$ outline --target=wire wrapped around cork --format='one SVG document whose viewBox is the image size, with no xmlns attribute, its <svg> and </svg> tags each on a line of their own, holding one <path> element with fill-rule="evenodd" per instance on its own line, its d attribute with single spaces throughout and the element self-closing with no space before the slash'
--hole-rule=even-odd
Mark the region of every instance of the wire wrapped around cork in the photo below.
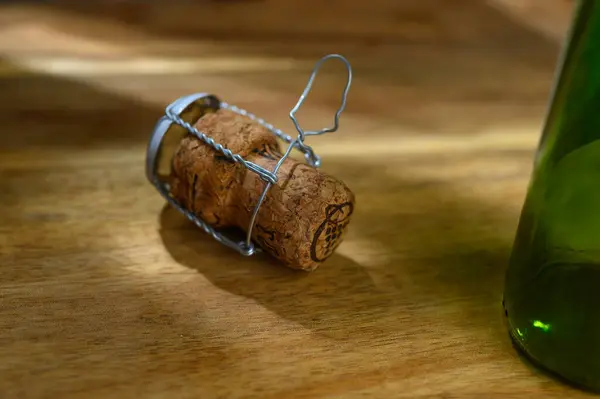
<svg viewBox="0 0 600 399">
<path fill-rule="evenodd" d="M 344 109 L 352 78 L 350 63 L 340 55 L 330 54 L 318 61 L 302 94 L 289 115 L 298 133 L 297 139 L 292 138 L 265 121 L 244 110 L 221 101 L 213 95 L 200 93 L 180 98 L 167 107 L 165 114 L 158 122 L 148 145 L 146 164 L 147 177 L 169 203 L 220 242 L 247 256 L 262 250 L 277 259 L 288 268 L 313 271 L 333 254 L 342 241 L 354 210 L 355 196 L 344 182 L 319 170 L 320 159 L 304 141 L 307 136 L 324 134 L 338 130 L 340 115 Z M 329 58 L 337 58 L 343 62 L 348 72 L 348 79 L 342 94 L 341 105 L 335 114 L 333 126 L 316 131 L 303 131 L 295 116 L 310 90 L 321 64 Z M 232 227 L 239 228 L 246 233 L 246 241 L 238 242 L 224 234 L 223 230 Z M 307 162 L 301 162 L 288 157 L 293 149 L 303 152 Z M 280 140 L 289 143 L 286 151 L 281 151 Z"/>
</svg>

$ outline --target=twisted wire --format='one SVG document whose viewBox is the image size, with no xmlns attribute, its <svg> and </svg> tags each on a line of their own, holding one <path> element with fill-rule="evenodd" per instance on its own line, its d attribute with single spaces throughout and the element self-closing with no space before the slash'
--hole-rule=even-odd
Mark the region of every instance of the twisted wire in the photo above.
<svg viewBox="0 0 600 399">
<path fill-rule="evenodd" d="M 238 251 L 242 255 L 249 256 L 261 250 L 254 245 L 251 239 L 253 229 L 258 212 L 271 186 L 278 181 L 277 172 L 294 148 L 303 152 L 307 161 L 314 167 L 319 167 L 321 162 L 319 158 L 311 147 L 304 143 L 306 136 L 334 132 L 339 128 L 339 118 L 346 105 L 348 92 L 352 81 L 352 70 L 350 64 L 343 56 L 336 54 L 330 54 L 319 60 L 314 67 L 307 84 L 298 101 L 289 114 L 289 115 L 299 135 L 294 139 L 263 119 L 241 108 L 224 102 L 219 103 L 221 108 L 225 108 L 244 116 L 262 125 L 278 137 L 290 145 L 271 172 L 262 167 L 244 159 L 241 155 L 234 153 L 194 127 L 168 108 L 165 113 L 166 117 L 172 122 L 184 128 L 190 133 L 230 160 L 240 164 L 259 175 L 266 183 L 252 214 L 245 241 L 237 243 L 217 231 L 207 223 L 177 202 L 169 193 L 168 186 L 160 181 L 155 175 L 152 182 L 161 194 L 170 204 L 187 217 L 191 221 L 219 242 Z M 315 78 L 322 64 L 327 60 L 332 58 L 340 59 L 346 66 L 348 73 L 347 81 L 342 94 L 341 104 L 334 116 L 334 126 L 317 131 L 304 131 L 300 126 L 295 115 L 304 102 L 311 89 Z"/>
<path fill-rule="evenodd" d="M 222 154 L 228 159 L 241 164 L 256 173 L 264 180 L 270 183 L 276 183 L 277 179 L 276 175 L 262 167 L 246 160 L 240 155 L 234 153 L 220 144 L 215 142 L 215 140 L 203 133 L 199 131 L 193 126 L 179 117 L 179 116 L 167 110 L 166 114 L 169 119 L 175 123 L 183 127 L 196 137 L 204 142 L 212 148 Z"/>
</svg>

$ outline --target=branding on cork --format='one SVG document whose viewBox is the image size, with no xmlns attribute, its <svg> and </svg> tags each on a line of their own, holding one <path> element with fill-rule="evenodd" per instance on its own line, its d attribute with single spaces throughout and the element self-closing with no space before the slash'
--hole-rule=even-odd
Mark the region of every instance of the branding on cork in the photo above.
<svg viewBox="0 0 600 399">
<path fill-rule="evenodd" d="M 316 231 L 311 246 L 311 259 L 316 262 L 322 262 L 330 256 L 339 244 L 345 229 L 349 222 L 353 211 L 353 204 L 350 202 L 339 204 L 330 204 L 326 209 L 326 215 L 325 219 Z"/>
</svg>

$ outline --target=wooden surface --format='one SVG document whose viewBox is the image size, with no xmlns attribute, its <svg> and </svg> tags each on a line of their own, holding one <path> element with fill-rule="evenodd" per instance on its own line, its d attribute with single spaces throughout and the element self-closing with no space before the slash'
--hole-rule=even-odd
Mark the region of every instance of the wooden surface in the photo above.
<svg viewBox="0 0 600 399">
<path fill-rule="evenodd" d="M 0 144 L 0 398 L 578 398 L 587 396 L 531 367 L 511 348 L 501 310 L 503 277 L 551 85 L 558 43 L 488 9 L 511 35 L 520 35 L 520 46 L 508 47 L 487 36 L 474 45 L 466 39 L 451 46 L 409 43 L 371 45 L 328 42 L 223 42 L 195 37 L 177 38 L 139 26 L 52 7 L 14 6 L 0 11 L 0 120 L 3 127 Z M 353 62 L 355 78 L 338 133 L 309 139 L 323 159 L 323 170 L 345 181 L 356 194 L 357 205 L 347 237 L 334 257 L 312 274 L 290 271 L 262 257 L 243 258 L 215 242 L 170 209 L 144 178 L 145 141 L 167 103 L 182 95 L 205 90 L 252 111 L 292 133 L 287 115 L 305 84 L 314 62 L 326 52 L 341 52 Z M 343 73 L 332 63 L 319 78 L 299 118 L 306 128 L 329 125 L 343 82 Z"/>
<path fill-rule="evenodd" d="M 549 29 L 562 32 L 573 0 L 432 0 L 406 1 L 380 0 L 361 1 L 331 0 L 324 1 L 318 0 L 215 0 L 198 5 L 196 1 L 178 1 L 176 6 L 165 7 L 162 2 L 108 1 L 99 2 L 93 7 L 89 7 L 89 3 L 76 0 L 54 0 L 53 4 L 59 4 L 65 9 L 117 20 L 135 25 L 142 25 L 156 32 L 183 35 L 217 35 L 221 38 L 237 39 L 241 36 L 261 40 L 298 38 L 305 42 L 319 40 L 324 38 L 372 44 L 383 42 L 408 42 L 453 44 L 467 41 L 471 44 L 485 45 L 492 37 L 496 46 L 532 45 L 523 32 L 533 28 L 545 34 Z M 513 16 L 522 19 L 519 24 L 507 29 L 505 16 Z"/>
</svg>

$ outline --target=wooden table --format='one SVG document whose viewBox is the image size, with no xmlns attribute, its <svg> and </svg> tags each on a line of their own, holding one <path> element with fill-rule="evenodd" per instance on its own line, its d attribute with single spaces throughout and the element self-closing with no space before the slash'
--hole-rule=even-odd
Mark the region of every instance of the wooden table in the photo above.
<svg viewBox="0 0 600 399">
<path fill-rule="evenodd" d="M 549 93 L 558 48 L 556 43 L 523 31 L 523 46 L 358 45 L 337 43 L 220 42 L 168 37 L 83 16 L 19 6 L 1 12 L 0 53 L 0 94 L 2 131 L 0 150 L 0 397 L 8 398 L 555 398 L 587 396 L 530 367 L 511 347 L 501 309 L 503 278 Z M 145 141 L 166 105 L 181 95 L 208 90 L 292 132 L 287 114 L 302 90 L 314 62 L 326 52 L 342 52 L 353 62 L 355 78 L 339 133 L 309 139 L 323 159 L 323 169 L 345 181 L 357 194 L 357 209 L 348 236 L 336 254 L 313 274 L 292 272 L 260 256 L 243 258 L 215 242 L 170 209 L 144 178 Z M 329 125 L 344 77 L 332 62 L 319 77 L 300 118 L 308 128 Z"/>
</svg>

